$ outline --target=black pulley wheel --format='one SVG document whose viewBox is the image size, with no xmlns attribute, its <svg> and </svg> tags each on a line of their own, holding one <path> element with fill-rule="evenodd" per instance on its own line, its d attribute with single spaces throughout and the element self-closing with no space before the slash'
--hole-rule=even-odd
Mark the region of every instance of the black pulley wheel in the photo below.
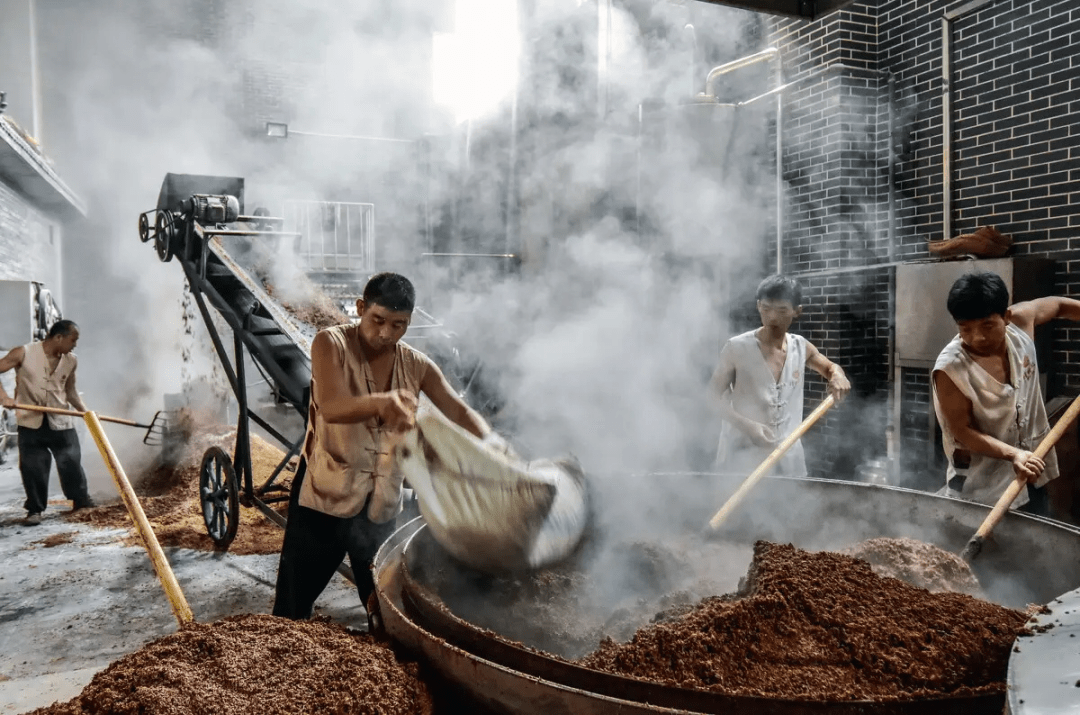
<svg viewBox="0 0 1080 715">
<path fill-rule="evenodd" d="M 205 452 L 201 465 L 199 491 L 205 527 L 218 550 L 227 550 L 237 532 L 239 521 L 239 490 L 237 478 L 230 458 L 220 447 L 212 447 Z"/>
<path fill-rule="evenodd" d="M 149 241 L 150 237 L 150 225 L 148 215 L 146 212 L 139 215 L 139 237 L 141 242 L 145 243 Z"/>
<path fill-rule="evenodd" d="M 160 211 L 156 214 L 155 223 L 154 241 L 157 254 L 161 262 L 169 262 L 172 257 L 171 246 L 175 231 L 172 217 L 168 212 Z"/>
</svg>

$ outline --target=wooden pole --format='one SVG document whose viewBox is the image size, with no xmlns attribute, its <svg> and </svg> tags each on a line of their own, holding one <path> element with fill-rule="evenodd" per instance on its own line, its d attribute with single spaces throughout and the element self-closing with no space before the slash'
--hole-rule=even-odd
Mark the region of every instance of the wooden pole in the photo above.
<svg viewBox="0 0 1080 715">
<path fill-rule="evenodd" d="M 16 404 L 16 409 L 78 417 L 83 417 L 86 413 L 79 411 L 60 408 L 41 406 L 36 405 Z M 150 425 L 139 423 L 132 420 L 98 415 L 97 419 L 104 421 L 125 425 L 147 429 Z"/>
<path fill-rule="evenodd" d="M 969 562 L 976 558 L 981 551 L 984 543 L 996 526 L 1008 511 L 1012 503 L 1027 484 L 1025 480 L 1018 478 L 1012 481 L 998 500 L 975 534 L 969 541 L 961 553 L 961 558 Z M 1060 438 L 1069 424 L 1075 420 L 1080 411 L 1080 396 L 1077 396 L 1049 433 L 1042 440 L 1033 453 L 1042 460 Z"/>
<path fill-rule="evenodd" d="M 810 415 L 789 435 L 785 438 L 763 462 L 746 479 L 715 515 L 710 520 L 708 524 L 710 529 L 716 530 L 757 483 L 823 414 L 835 404 L 835 398 L 829 394 Z"/>
<path fill-rule="evenodd" d="M 180 626 L 192 621 L 193 614 L 187 602 L 136 495 L 128 480 L 124 471 L 103 430 L 98 417 L 93 411 L 87 411 L 82 415 L 107 467 L 112 475 L 126 507 L 134 523 L 136 530 L 149 554 L 151 562 L 168 598 L 174 614 Z"/>
</svg>

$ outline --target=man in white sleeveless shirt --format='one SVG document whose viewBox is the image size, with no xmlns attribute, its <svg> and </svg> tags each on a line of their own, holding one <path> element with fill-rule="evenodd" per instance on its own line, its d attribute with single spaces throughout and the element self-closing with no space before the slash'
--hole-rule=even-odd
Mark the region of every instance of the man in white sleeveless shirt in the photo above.
<svg viewBox="0 0 1080 715">
<path fill-rule="evenodd" d="M 712 378 L 710 388 L 719 405 L 723 421 L 715 465 L 719 471 L 748 475 L 766 459 L 781 441 L 793 432 L 803 419 L 803 396 L 805 367 L 813 369 L 827 379 L 829 393 L 841 400 L 851 389 L 843 369 L 826 358 L 806 338 L 788 332 L 792 322 L 802 313 L 801 288 L 795 279 L 774 274 L 760 283 L 756 295 L 762 327 L 730 338 L 721 351 L 719 364 Z M 786 476 L 806 476 L 807 472 L 802 445 L 800 441 L 795 443 L 770 473 Z"/>
<path fill-rule="evenodd" d="M 60 484 L 65 497 L 73 501 L 73 510 L 94 506 L 88 494 L 86 477 L 81 465 L 80 447 L 72 417 L 19 409 L 16 414 L 18 429 L 19 466 L 27 498 L 24 505 L 28 514 L 24 523 L 31 525 L 40 524 L 47 504 L 49 477 L 53 458 L 55 458 Z M 0 384 L 0 405 L 13 409 L 17 403 L 24 404 L 87 411 L 76 389 L 77 360 L 73 352 L 79 337 L 77 325 L 69 320 L 60 320 L 52 325 L 45 340 L 14 348 L 0 360 L 0 374 L 16 369 L 16 394 L 14 400 Z"/>
<path fill-rule="evenodd" d="M 935 412 L 942 429 L 942 443 L 948 462 L 945 486 L 939 493 L 993 505 L 1014 478 L 1026 481 L 1029 487 L 1019 493 L 1012 506 L 1037 513 L 1047 513 L 1044 485 L 1058 476 L 1057 460 L 1053 449 L 1041 460 L 1032 453 L 1050 429 L 1040 386 L 1034 338 L 1034 327 L 1055 319 L 1080 320 L 1080 301 L 1061 297 L 1041 298 L 1009 306 L 1009 292 L 1003 280 L 995 273 L 977 272 L 962 275 L 951 288 L 946 304 L 960 332 L 940 353 L 933 370 L 933 395 Z"/>
<path fill-rule="evenodd" d="M 347 553 L 361 601 L 365 605 L 374 588 L 370 565 L 378 548 L 394 530 L 394 518 L 402 511 L 402 477 L 397 469 L 383 475 L 377 467 L 380 453 L 385 453 L 388 436 L 412 427 L 420 393 L 424 393 L 449 419 L 480 438 L 498 439 L 484 420 L 458 397 L 438 367 L 425 355 L 401 341 L 410 323 L 416 295 L 410 280 L 395 273 L 380 273 L 370 279 L 357 306 L 360 323 L 336 326 L 318 332 L 311 346 L 312 376 L 307 431 L 300 464 L 293 482 L 285 537 L 280 559 L 273 615 L 297 619 L 310 618 L 314 603 Z"/>
</svg>

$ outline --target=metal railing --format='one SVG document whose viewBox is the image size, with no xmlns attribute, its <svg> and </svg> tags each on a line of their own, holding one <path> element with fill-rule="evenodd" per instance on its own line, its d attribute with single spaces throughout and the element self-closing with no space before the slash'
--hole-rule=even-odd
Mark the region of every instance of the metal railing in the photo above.
<svg viewBox="0 0 1080 715">
<path fill-rule="evenodd" d="M 374 268 L 375 240 L 374 205 L 367 203 L 335 202 L 308 200 L 290 200 L 285 202 L 283 215 L 286 229 L 300 234 L 296 248 L 297 256 L 305 262 L 306 270 L 313 272 L 371 272 Z"/>
</svg>

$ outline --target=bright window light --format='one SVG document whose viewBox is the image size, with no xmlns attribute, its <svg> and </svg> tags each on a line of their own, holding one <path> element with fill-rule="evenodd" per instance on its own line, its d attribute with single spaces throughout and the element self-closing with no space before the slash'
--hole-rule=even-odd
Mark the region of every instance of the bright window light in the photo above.
<svg viewBox="0 0 1080 715">
<path fill-rule="evenodd" d="M 433 81 L 435 102 L 453 109 L 456 121 L 461 122 L 478 117 L 493 110 L 512 90 L 516 84 L 520 46 L 517 20 L 516 3 L 503 0 L 456 0 L 455 33 L 433 33 Z"/>
</svg>

